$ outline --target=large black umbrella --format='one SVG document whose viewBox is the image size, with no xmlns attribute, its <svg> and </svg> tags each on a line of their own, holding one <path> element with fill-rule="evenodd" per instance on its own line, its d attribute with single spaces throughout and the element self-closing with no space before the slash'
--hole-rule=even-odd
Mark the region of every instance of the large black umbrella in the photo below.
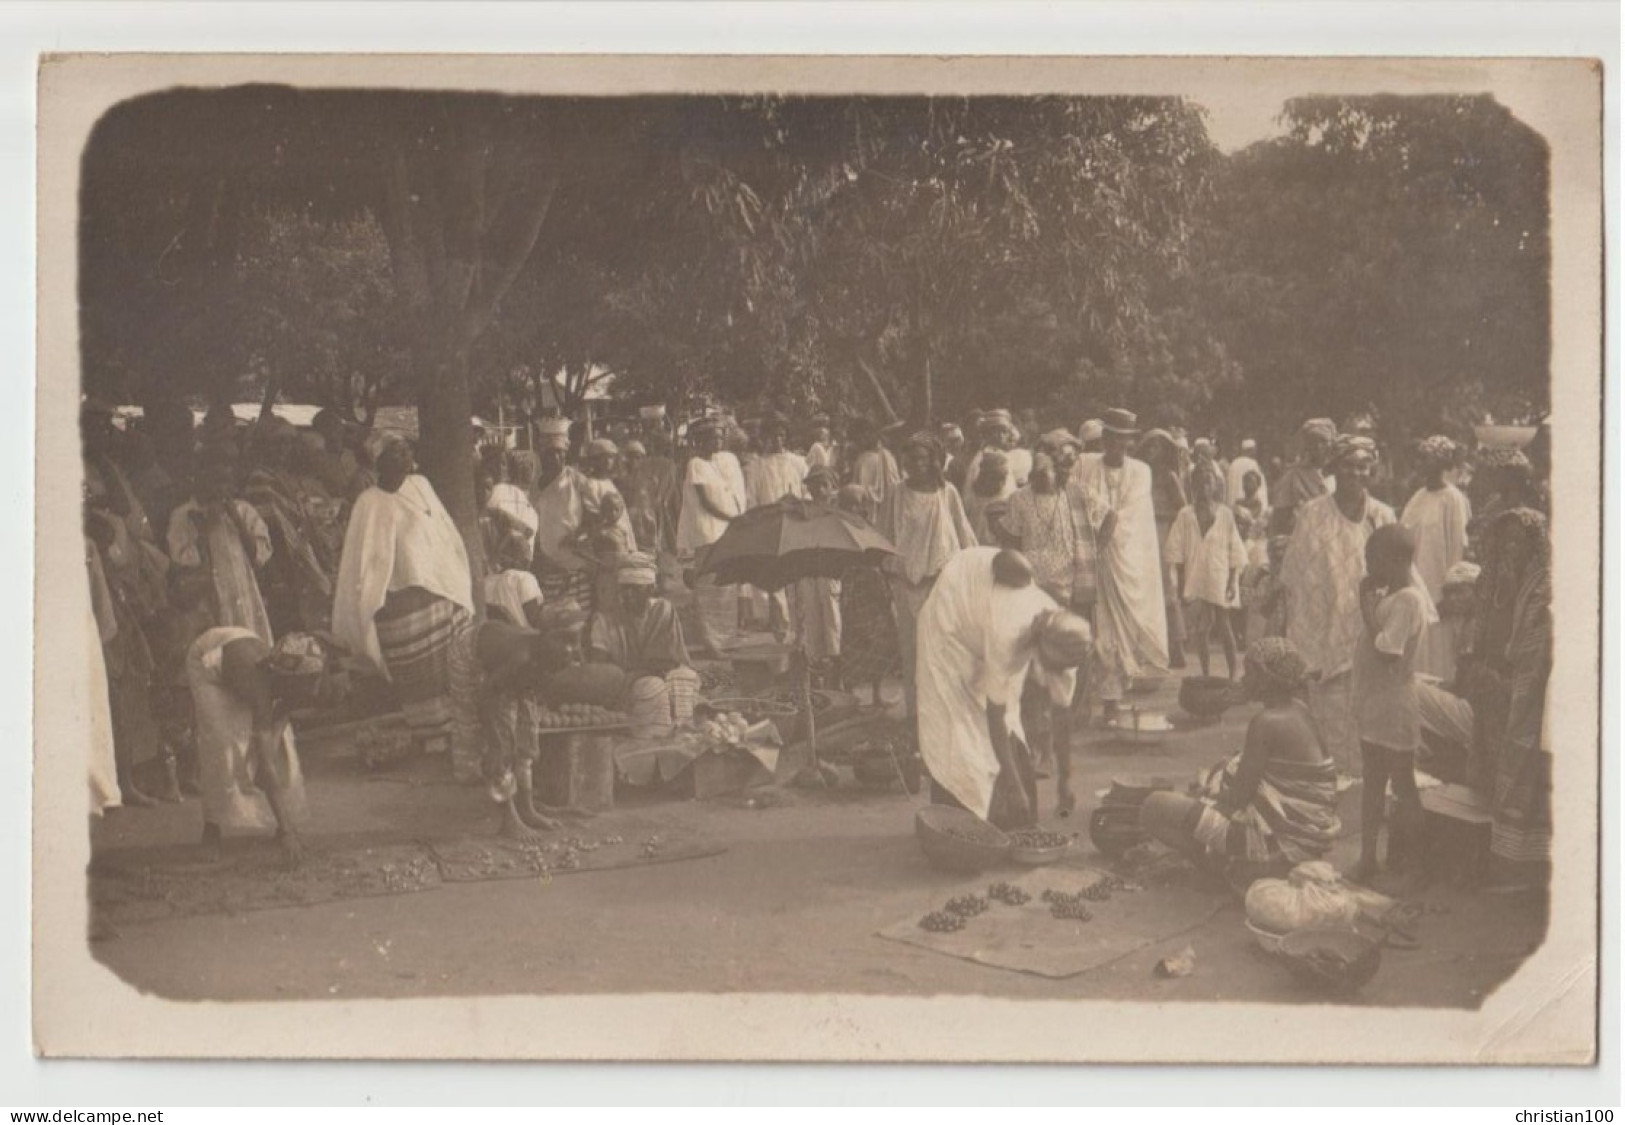
<svg viewBox="0 0 1625 1125">
<path fill-rule="evenodd" d="M 803 578 L 838 578 L 849 567 L 866 563 L 879 565 L 895 553 L 892 544 L 861 518 L 823 505 L 791 499 L 753 509 L 734 519 L 720 538 L 706 550 L 698 568 L 700 574 L 713 574 L 721 584 L 749 584 L 772 593 Z"/>
<path fill-rule="evenodd" d="M 756 508 L 732 520 L 724 533 L 700 558 L 697 573 L 714 575 L 721 584 L 747 583 L 772 593 L 804 578 L 839 578 L 850 566 L 866 564 L 879 565 L 895 554 L 892 544 L 863 519 L 827 506 L 794 499 L 789 499 Z M 816 730 L 805 651 L 796 653 L 802 690 L 802 704 L 814 776 L 828 784 L 817 758 Z"/>
</svg>

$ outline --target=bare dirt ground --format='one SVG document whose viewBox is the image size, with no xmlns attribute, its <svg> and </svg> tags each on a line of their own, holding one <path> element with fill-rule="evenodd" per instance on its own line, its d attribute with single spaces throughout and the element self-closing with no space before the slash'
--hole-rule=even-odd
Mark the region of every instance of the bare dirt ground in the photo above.
<svg viewBox="0 0 1625 1125">
<path fill-rule="evenodd" d="M 141 991 L 181 1000 L 351 998 L 597 993 L 760 991 L 1186 1001 L 1323 1002 L 1255 948 L 1238 901 L 1228 898 L 1209 922 L 1062 981 L 984 966 L 876 937 L 877 930 L 981 881 L 946 875 L 929 868 L 913 839 L 913 811 L 925 798 L 845 787 L 829 793 L 775 788 L 715 801 L 640 798 L 584 827 L 583 833 L 610 833 L 619 819 L 658 820 L 696 830 L 729 845 L 722 855 L 684 862 L 546 877 L 448 884 L 429 891 L 294 907 L 122 923 L 92 946 L 98 958 Z M 1386 952 L 1379 974 L 1352 1002 L 1367 1005 L 1477 1007 L 1539 943 L 1545 928 L 1544 905 L 1436 887 L 1426 890 L 1420 949 Z M 448 785 L 373 780 L 351 758 L 308 761 L 314 837 L 359 832 L 404 840 L 495 828 L 495 815 L 481 793 Z M 1125 755 L 1093 731 L 1080 737 L 1073 755 L 1079 813 L 1047 825 L 1084 834 L 1078 848 L 1090 859 L 1086 815 L 1114 774 L 1164 774 L 1184 779 L 1237 749 L 1251 708 L 1236 708 L 1220 725 L 1175 736 L 1157 747 Z M 96 855 L 114 858 L 125 849 L 195 840 L 201 821 L 196 800 L 183 805 L 112 813 L 96 828 Z M 1357 850 L 1357 789 L 1344 796 L 1346 835 L 1332 859 L 1346 868 Z M 1196 950 L 1196 971 L 1181 979 L 1154 978 L 1156 962 L 1188 946 Z M 1173 710 L 1173 680 L 1140 705 Z M 1153 893 L 1216 894 L 1210 890 L 1169 888 Z M 269 841 L 242 840 L 235 847 L 271 846 Z"/>
</svg>

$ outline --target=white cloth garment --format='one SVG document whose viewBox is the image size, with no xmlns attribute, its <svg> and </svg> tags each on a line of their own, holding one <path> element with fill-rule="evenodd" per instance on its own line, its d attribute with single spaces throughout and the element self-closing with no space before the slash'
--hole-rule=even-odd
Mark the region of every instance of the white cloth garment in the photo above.
<svg viewBox="0 0 1625 1125">
<path fill-rule="evenodd" d="M 1102 458 L 1082 458 L 1067 488 L 1075 490 L 1096 547 L 1097 592 L 1095 649 L 1097 662 L 1108 681 L 1102 685 L 1102 699 L 1115 699 L 1106 690 L 1127 688 L 1125 681 L 1147 670 L 1161 671 L 1168 667 L 1167 610 L 1164 602 L 1163 567 L 1152 497 L 1150 466 L 1129 456 L 1115 470 Z M 1103 540 L 1100 533 L 1108 513 L 1116 513 L 1115 527 L 1109 540 Z"/>
<path fill-rule="evenodd" d="M 761 456 L 753 463 L 749 481 L 748 507 L 753 508 L 774 503 L 788 496 L 804 497 L 804 482 L 808 469 L 808 461 L 788 450 Z"/>
<path fill-rule="evenodd" d="M 875 511 L 901 483 L 901 474 L 894 457 L 890 451 L 882 447 L 877 449 L 865 450 L 856 455 L 853 465 L 853 482 L 863 487 Z"/>
<path fill-rule="evenodd" d="M 501 482 L 494 485 L 486 508 L 502 511 L 511 516 L 526 528 L 533 537 L 538 532 L 540 521 L 537 513 L 525 491 L 512 483 Z"/>
<path fill-rule="evenodd" d="M 427 479 L 414 473 L 393 494 L 375 486 L 364 491 L 356 500 L 348 525 L 335 586 L 333 631 L 354 655 L 371 663 L 378 672 L 388 676 L 373 619 L 391 592 L 416 586 L 474 612 L 471 569 L 460 533 Z"/>
<path fill-rule="evenodd" d="M 1213 521 L 1205 535 L 1202 531 L 1194 506 L 1187 506 L 1181 510 L 1170 529 L 1166 546 L 1166 562 L 1169 566 L 1184 565 L 1183 597 L 1188 601 L 1199 600 L 1215 606 L 1239 609 L 1239 574 L 1248 561 L 1246 546 L 1241 538 L 1230 509 L 1223 505 L 1215 505 Z M 1232 570 L 1237 578 L 1233 586 L 1230 582 Z"/>
<path fill-rule="evenodd" d="M 528 571 L 509 569 L 485 576 L 483 583 L 484 603 L 488 610 L 501 610 L 511 623 L 521 626 L 528 626 L 529 621 L 524 608 L 528 602 L 542 603 L 543 596 L 537 577 Z"/>
<path fill-rule="evenodd" d="M 1038 674 L 1056 705 L 1069 705 L 1076 686 L 1075 670 L 1048 674 L 1037 660 L 1032 627 L 1039 614 L 1060 608 L 1035 582 L 1020 590 L 995 585 L 992 564 L 999 550 L 991 547 L 972 547 L 957 554 L 943 569 L 919 616 L 916 674 L 919 746 L 930 776 L 972 812 L 986 819 L 1000 769 L 989 732 L 986 709 L 989 703 L 1003 705 L 1006 729 L 1025 742 L 1020 716 L 1020 701 L 1029 674 Z"/>
<path fill-rule="evenodd" d="M 692 556 L 694 552 L 715 542 L 728 527 L 727 521 L 713 516 L 701 506 L 695 486 L 704 486 L 714 505 L 731 515 L 738 515 L 744 510 L 742 502 L 716 461 L 695 455 L 689 459 L 682 482 L 682 499 L 677 532 L 677 548 L 680 555 Z"/>
<path fill-rule="evenodd" d="M 254 724 L 253 707 L 226 687 L 222 677 L 223 649 L 238 640 L 255 638 L 251 631 L 233 627 L 208 629 L 191 644 L 185 662 L 188 687 L 193 701 L 200 788 L 205 822 L 227 829 L 274 829 L 277 821 L 261 789 L 275 786 L 281 790 L 291 817 L 303 819 L 305 803 L 304 787 L 291 724 L 283 723 L 275 761 L 269 764 L 276 777 L 256 777 L 252 749 Z"/>
<path fill-rule="evenodd" d="M 1447 485 L 1440 490 L 1419 489 L 1405 506 L 1400 521 L 1413 535 L 1415 542 L 1415 568 L 1433 602 L 1437 604 L 1442 597 L 1445 573 L 1465 557 L 1468 524 L 1471 512 L 1468 498 L 1455 486 Z M 1417 670 L 1448 682 L 1454 678 L 1457 637 L 1452 622 L 1433 622 L 1426 630 L 1417 659 Z"/>
<path fill-rule="evenodd" d="M 567 570 L 585 569 L 586 562 L 568 547 L 581 527 L 586 509 L 584 494 L 587 478 L 572 466 L 565 466 L 554 480 L 536 490 L 531 498 L 539 523 L 535 544 L 537 555 L 556 568 Z"/>
<path fill-rule="evenodd" d="M 119 806 L 121 802 L 114 747 L 109 682 L 103 646 L 117 635 L 118 628 L 98 551 L 87 538 L 86 555 L 90 571 L 92 612 L 86 619 L 86 635 L 89 657 L 88 700 L 84 710 L 87 715 L 90 738 L 89 789 L 91 813 L 99 816 L 106 808 Z M 83 690 L 79 685 L 70 685 L 70 690 Z"/>
<path fill-rule="evenodd" d="M 273 551 L 269 530 L 255 508 L 244 500 L 231 500 L 232 513 L 205 528 L 196 517 L 202 510 L 196 500 L 189 500 L 173 511 L 167 533 L 167 544 L 172 563 L 182 568 L 208 567 L 215 591 L 218 622 L 250 629 L 267 644 L 273 643 L 273 634 L 254 570 L 267 564 Z"/>
</svg>

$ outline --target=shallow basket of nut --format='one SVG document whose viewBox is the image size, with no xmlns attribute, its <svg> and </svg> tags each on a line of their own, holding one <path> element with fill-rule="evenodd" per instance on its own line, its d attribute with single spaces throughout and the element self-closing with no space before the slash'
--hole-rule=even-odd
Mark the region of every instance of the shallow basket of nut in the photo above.
<svg viewBox="0 0 1625 1125">
<path fill-rule="evenodd" d="M 916 839 L 929 862 L 941 870 L 959 873 L 978 873 L 1004 861 L 1010 852 L 1010 838 L 1003 832 L 970 812 L 944 805 L 932 805 L 918 810 L 915 820 Z"/>
<path fill-rule="evenodd" d="M 1011 844 L 1009 857 L 1016 862 L 1030 866 L 1043 866 L 1055 863 L 1066 855 L 1072 846 L 1073 838 L 1064 834 L 1034 829 L 1023 829 L 1009 833 Z"/>
</svg>

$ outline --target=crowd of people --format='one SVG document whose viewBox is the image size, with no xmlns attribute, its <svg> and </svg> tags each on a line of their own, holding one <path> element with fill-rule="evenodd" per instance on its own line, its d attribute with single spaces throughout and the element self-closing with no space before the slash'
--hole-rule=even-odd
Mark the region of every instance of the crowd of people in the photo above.
<svg viewBox="0 0 1625 1125">
<path fill-rule="evenodd" d="M 814 677 L 882 700 L 885 682 L 899 680 L 936 796 L 1006 825 L 1032 822 L 1039 776 L 1057 774 L 1060 808 L 1070 810 L 1069 732 L 1084 724 L 1116 724 L 1134 682 L 1195 663 L 1212 682 L 1248 682 L 1265 705 L 1243 751 L 1206 797 L 1155 802 L 1147 817 L 1159 835 L 1257 861 L 1304 855 L 1329 838 L 1324 807 L 1354 776 L 1365 775 L 1367 876 L 1393 787 L 1390 860 L 1404 856 L 1419 813 L 1411 765 L 1418 755 L 1487 793 L 1495 813 L 1494 852 L 1518 880 L 1539 879 L 1549 839 L 1549 756 L 1541 725 L 1551 640 L 1544 502 L 1545 432 L 1526 450 L 1472 450 L 1440 435 L 1402 452 L 1408 483 L 1366 419 L 1306 421 L 1287 465 L 1245 437 L 1227 458 L 1214 440 L 1108 408 L 1072 429 L 999 408 L 921 430 L 764 417 L 747 427 L 716 411 L 674 429 L 658 409 L 585 442 L 567 419 L 539 422 L 527 449 L 482 444 L 474 471 L 484 574 L 477 588 L 465 541 L 403 438 L 359 433 L 329 410 L 303 430 L 269 415 L 244 427 L 222 406 L 197 425 L 184 405 L 118 424 L 110 405 L 89 399 L 83 409 L 86 550 L 111 739 L 92 779 L 97 806 L 202 795 L 209 832 L 268 823 L 293 838 L 301 787 L 287 713 L 346 691 L 356 676 L 387 684 L 416 741 L 449 754 L 457 776 L 488 781 L 512 833 L 551 827 L 559 814 L 530 795 L 537 678 L 583 658 L 623 669 L 645 698 L 691 672 L 694 657 L 724 658 L 742 633 L 764 631 L 804 654 Z M 721 585 L 704 569 L 705 554 L 744 512 L 789 498 L 830 506 L 871 523 L 896 549 L 893 559 L 773 592 Z M 1225 676 L 1212 676 L 1216 640 Z"/>
</svg>

